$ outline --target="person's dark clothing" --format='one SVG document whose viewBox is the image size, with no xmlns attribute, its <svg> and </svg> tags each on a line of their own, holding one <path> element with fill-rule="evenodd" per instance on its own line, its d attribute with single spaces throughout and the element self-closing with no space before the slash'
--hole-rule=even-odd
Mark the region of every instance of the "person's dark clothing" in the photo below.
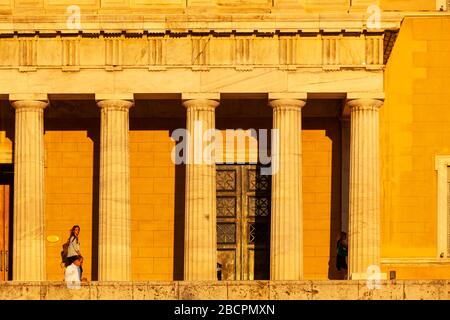
<svg viewBox="0 0 450 320">
<path fill-rule="evenodd" d="M 343 269 L 347 270 L 348 268 L 346 258 L 348 254 L 348 250 L 347 246 L 343 240 L 341 238 L 337 243 L 337 269 L 339 272 L 342 268 Z"/>
</svg>

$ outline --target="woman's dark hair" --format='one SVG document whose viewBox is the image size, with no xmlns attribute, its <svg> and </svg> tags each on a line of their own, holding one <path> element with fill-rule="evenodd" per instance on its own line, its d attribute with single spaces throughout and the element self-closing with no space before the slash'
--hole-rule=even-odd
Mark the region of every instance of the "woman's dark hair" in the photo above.
<svg viewBox="0 0 450 320">
<path fill-rule="evenodd" d="M 82 229 L 77 225 L 75 225 L 71 228 L 69 240 L 73 237 L 77 238 L 77 237 L 74 232 L 77 227 L 80 231 Z"/>
</svg>

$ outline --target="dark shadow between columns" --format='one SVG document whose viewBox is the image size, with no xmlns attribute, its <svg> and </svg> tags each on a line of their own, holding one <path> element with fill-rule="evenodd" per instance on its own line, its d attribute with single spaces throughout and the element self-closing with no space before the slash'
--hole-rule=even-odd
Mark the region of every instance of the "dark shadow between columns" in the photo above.
<svg viewBox="0 0 450 320">
<path fill-rule="evenodd" d="M 327 129 L 326 134 L 332 141 L 332 160 L 331 183 L 331 201 L 330 224 L 330 249 L 329 253 L 330 257 L 329 262 L 328 278 L 331 280 L 338 279 L 342 279 L 342 273 L 337 270 L 336 262 L 337 256 L 337 242 L 340 236 L 341 226 L 341 176 L 342 172 L 341 165 L 341 154 L 342 150 L 341 145 L 341 126 L 338 119 L 328 119 L 331 123 Z M 332 130 L 329 129 L 331 126 Z"/>
<path fill-rule="evenodd" d="M 184 244 L 185 222 L 185 191 L 186 167 L 183 163 L 183 165 L 176 165 L 175 170 L 175 194 L 174 217 L 174 247 L 173 270 L 173 280 L 183 280 L 184 276 Z"/>
<path fill-rule="evenodd" d="M 94 151 L 93 154 L 93 165 L 92 198 L 92 240 L 91 253 L 92 257 L 91 268 L 91 281 L 98 281 L 98 256 L 99 234 L 99 184 L 100 150 L 100 120 L 99 123 L 94 129 L 88 130 L 88 135 L 93 142 Z"/>
<path fill-rule="evenodd" d="M 15 132 L 15 111 L 8 101 L 0 101 L 0 129 L 6 132 L 6 137 L 12 141 L 12 159 L 11 163 L 0 165 L 0 183 L 3 184 L 9 185 L 9 220 L 8 233 L 6 236 L 8 239 L 8 271 L 7 280 L 9 281 L 13 280 L 13 251 L 14 241 L 13 243 L 14 236 L 13 232 L 14 222 L 14 166 Z"/>
</svg>

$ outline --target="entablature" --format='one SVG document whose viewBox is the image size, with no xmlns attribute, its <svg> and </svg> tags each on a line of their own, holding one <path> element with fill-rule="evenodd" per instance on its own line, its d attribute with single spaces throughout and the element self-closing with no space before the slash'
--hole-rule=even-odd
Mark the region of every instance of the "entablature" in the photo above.
<svg viewBox="0 0 450 320">
<path fill-rule="evenodd" d="M 192 32 L 180 33 L 133 33 L 124 31 L 115 33 L 109 32 L 68 34 L 57 32 L 53 34 L 29 33 L 4 35 L 0 39 L 0 68 L 13 68 L 22 72 L 35 71 L 40 68 L 59 68 L 64 71 L 75 72 L 85 68 L 100 68 L 110 71 L 118 71 L 128 68 L 145 68 L 151 71 L 163 71 L 169 68 L 188 68 L 194 71 L 207 71 L 213 68 L 234 68 L 240 71 L 247 71 L 256 68 L 273 68 L 292 71 L 302 68 L 319 68 L 330 71 L 349 69 L 382 70 L 387 59 L 385 47 L 386 34 L 382 32 L 287 32 L 259 33 L 255 32 L 241 33 L 234 32 L 226 33 L 196 33 Z"/>
</svg>

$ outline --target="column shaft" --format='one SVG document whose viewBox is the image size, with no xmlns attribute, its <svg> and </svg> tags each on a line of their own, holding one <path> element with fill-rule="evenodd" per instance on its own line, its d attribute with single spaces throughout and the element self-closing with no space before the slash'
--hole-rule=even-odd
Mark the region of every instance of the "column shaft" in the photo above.
<svg viewBox="0 0 450 320">
<path fill-rule="evenodd" d="M 45 281 L 45 236 L 44 229 L 45 225 L 44 206 L 44 144 L 43 111 L 48 103 L 43 101 L 23 100 L 11 102 L 15 110 L 15 138 L 14 161 L 14 213 L 13 236 L 13 279 L 23 281 Z"/>
<path fill-rule="evenodd" d="M 185 243 L 184 266 L 184 280 L 217 280 L 216 266 L 217 262 L 216 227 L 216 171 L 214 159 L 211 163 L 205 163 L 202 157 L 203 144 L 202 140 L 204 132 L 215 128 L 215 109 L 218 105 L 217 101 L 204 99 L 186 100 L 183 105 L 187 108 L 187 129 L 189 136 L 187 143 L 188 152 L 186 170 L 186 191 L 185 214 Z"/>
<path fill-rule="evenodd" d="M 270 276 L 271 280 L 301 280 L 303 276 L 303 223 L 302 200 L 302 159 L 301 108 L 305 105 L 305 101 L 294 99 L 278 99 L 270 102 L 273 112 L 273 128 L 278 130 L 278 138 L 272 145 L 272 160 L 275 165 L 275 172 L 272 177 L 271 245 L 270 252 L 271 269 Z"/>
<path fill-rule="evenodd" d="M 373 266 L 378 269 L 380 263 L 380 196 L 379 129 L 379 110 L 383 101 L 372 99 L 356 99 L 348 102 L 351 112 L 351 134 L 350 157 L 350 193 L 349 228 L 349 274 L 352 279 L 367 278 L 367 272 L 371 273 L 375 270 L 367 268 Z"/>
<path fill-rule="evenodd" d="M 100 154 L 100 195 L 99 218 L 99 281 L 131 281 L 131 235 L 130 192 L 129 147 L 128 139 L 129 129 L 129 108 L 133 105 L 131 101 L 121 100 L 102 100 L 97 103 L 101 110 L 101 131 Z"/>
</svg>

